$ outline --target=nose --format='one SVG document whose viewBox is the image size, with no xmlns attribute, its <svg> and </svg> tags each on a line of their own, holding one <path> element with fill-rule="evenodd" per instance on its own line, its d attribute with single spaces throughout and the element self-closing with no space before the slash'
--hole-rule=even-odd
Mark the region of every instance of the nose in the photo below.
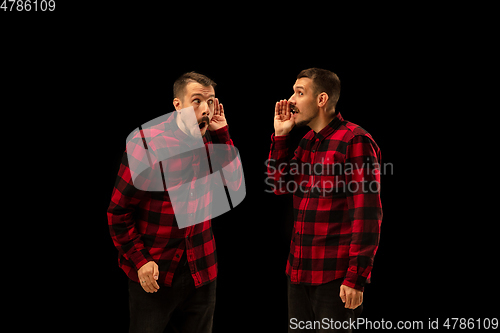
<svg viewBox="0 0 500 333">
<path fill-rule="evenodd" d="M 202 109 L 202 116 L 209 116 L 210 112 L 210 110 L 209 106 L 207 102 L 203 102 L 201 106 L 200 106 Z"/>
<path fill-rule="evenodd" d="M 288 103 L 289 102 L 293 104 L 295 104 L 295 98 L 294 100 L 295 94 L 294 94 L 288 99 Z"/>
</svg>

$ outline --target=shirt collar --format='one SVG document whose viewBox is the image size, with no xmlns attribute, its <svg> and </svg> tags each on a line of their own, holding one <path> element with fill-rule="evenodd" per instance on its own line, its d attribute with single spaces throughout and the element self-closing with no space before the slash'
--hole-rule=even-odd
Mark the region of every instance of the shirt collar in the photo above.
<svg viewBox="0 0 500 333">
<path fill-rule="evenodd" d="M 320 131 L 320 132 L 316 133 L 315 137 L 319 139 L 320 141 L 332 134 L 340 125 L 344 120 L 339 111 L 338 113 L 337 111 L 336 115 L 331 122 Z"/>
</svg>

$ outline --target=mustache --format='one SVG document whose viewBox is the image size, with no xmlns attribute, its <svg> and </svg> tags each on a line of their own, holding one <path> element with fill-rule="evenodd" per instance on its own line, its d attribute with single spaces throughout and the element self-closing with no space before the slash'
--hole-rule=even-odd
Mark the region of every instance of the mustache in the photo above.
<svg viewBox="0 0 500 333">
<path fill-rule="evenodd" d="M 295 104 L 290 103 L 290 109 L 291 113 L 295 113 L 299 111 Z"/>
<path fill-rule="evenodd" d="M 205 125 L 205 123 L 204 125 L 205 122 L 207 127 L 210 123 L 210 119 L 206 116 L 205 116 L 199 121 L 198 125 L 199 123 L 199 128 L 201 129 L 205 127 Z"/>
<path fill-rule="evenodd" d="M 200 125 L 202 122 L 206 122 L 207 124 L 207 126 L 210 122 L 210 118 L 208 116 L 204 116 L 204 118 L 203 116 L 199 122 Z"/>
</svg>

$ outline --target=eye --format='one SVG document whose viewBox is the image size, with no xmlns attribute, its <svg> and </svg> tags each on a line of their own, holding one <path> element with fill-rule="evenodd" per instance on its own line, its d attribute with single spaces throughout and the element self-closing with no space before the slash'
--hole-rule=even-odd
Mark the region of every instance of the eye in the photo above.
<svg viewBox="0 0 500 333">
<path fill-rule="evenodd" d="M 209 100 L 208 103 L 208 105 L 211 105 L 215 102 L 213 100 Z"/>
<path fill-rule="evenodd" d="M 200 99 L 194 99 L 193 102 L 197 104 L 199 104 L 201 102 Z"/>
</svg>

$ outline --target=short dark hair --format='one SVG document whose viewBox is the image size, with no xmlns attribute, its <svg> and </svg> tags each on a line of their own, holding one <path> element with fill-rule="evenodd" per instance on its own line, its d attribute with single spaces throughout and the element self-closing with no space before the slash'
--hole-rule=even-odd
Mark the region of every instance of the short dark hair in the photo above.
<svg viewBox="0 0 500 333">
<path fill-rule="evenodd" d="M 340 80 L 336 74 L 330 71 L 324 69 L 316 68 L 310 68 L 301 71 L 298 75 L 297 80 L 304 77 L 309 78 L 313 81 L 314 92 L 316 96 L 321 92 L 325 92 L 329 97 L 327 105 L 327 109 L 329 110 L 335 107 L 338 101 L 340 94 Z"/>
<path fill-rule="evenodd" d="M 184 74 L 179 77 L 174 83 L 173 88 L 173 94 L 174 98 L 180 98 L 183 96 L 185 88 L 189 82 L 197 82 L 201 84 L 206 87 L 211 86 L 215 88 L 217 84 L 212 80 L 206 76 L 193 71 Z"/>
</svg>

